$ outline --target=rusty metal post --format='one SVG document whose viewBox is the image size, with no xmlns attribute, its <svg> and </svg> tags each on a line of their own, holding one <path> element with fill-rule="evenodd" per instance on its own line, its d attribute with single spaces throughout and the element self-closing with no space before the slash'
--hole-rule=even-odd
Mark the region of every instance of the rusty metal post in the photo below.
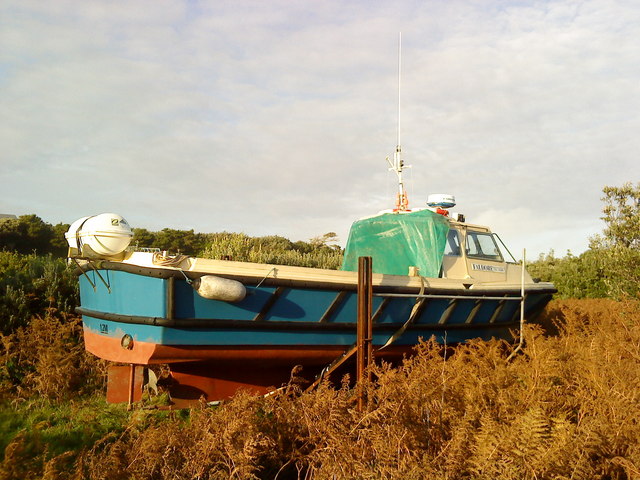
<svg viewBox="0 0 640 480">
<path fill-rule="evenodd" d="M 364 388 L 363 385 L 366 373 L 370 381 L 370 371 L 369 367 L 372 357 L 372 257 L 359 257 L 358 262 L 358 277 L 357 296 L 358 300 L 357 317 L 357 369 L 356 373 L 358 404 L 358 409 L 363 410 L 365 402 Z"/>
</svg>

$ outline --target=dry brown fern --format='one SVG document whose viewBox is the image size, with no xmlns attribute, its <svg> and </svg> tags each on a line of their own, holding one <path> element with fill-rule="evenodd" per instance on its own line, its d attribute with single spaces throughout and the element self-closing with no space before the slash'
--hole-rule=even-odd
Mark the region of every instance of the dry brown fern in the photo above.
<svg viewBox="0 0 640 480">
<path fill-rule="evenodd" d="M 527 326 L 523 351 L 507 362 L 511 347 L 502 341 L 475 341 L 456 347 L 454 352 L 428 340 L 419 346 L 417 355 L 396 369 L 384 364 L 375 368 L 375 382 L 365 385 L 368 403 L 362 413 L 355 408 L 352 391 L 346 384 L 337 389 L 324 382 L 316 391 L 298 395 L 278 394 L 265 398 L 242 394 L 217 409 L 204 408 L 193 410 L 188 421 L 175 417 L 161 422 L 133 421 L 123 436 L 87 453 L 83 459 L 88 478 L 116 478 L 120 471 L 138 479 L 225 478 L 295 478 L 316 479 L 343 478 L 542 479 L 631 479 L 637 476 L 640 454 L 640 311 L 638 302 L 554 301 L 550 307 L 555 330 L 550 334 L 538 326 Z"/>
</svg>

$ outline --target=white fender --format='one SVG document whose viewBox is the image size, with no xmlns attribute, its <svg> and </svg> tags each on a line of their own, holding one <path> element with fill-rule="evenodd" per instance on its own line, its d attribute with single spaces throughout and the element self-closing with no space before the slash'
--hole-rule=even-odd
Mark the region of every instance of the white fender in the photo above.
<svg viewBox="0 0 640 480">
<path fill-rule="evenodd" d="M 211 275 L 205 275 L 193 281 L 193 286 L 199 295 L 206 299 L 217 300 L 228 302 L 238 302 L 243 300 L 246 295 L 246 289 L 244 285 L 237 281 L 223 278 Z"/>
</svg>

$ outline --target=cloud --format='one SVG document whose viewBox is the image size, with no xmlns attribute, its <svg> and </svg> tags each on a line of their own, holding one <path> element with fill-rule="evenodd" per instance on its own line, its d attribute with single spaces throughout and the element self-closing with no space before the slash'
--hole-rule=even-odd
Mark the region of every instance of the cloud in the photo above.
<svg viewBox="0 0 640 480">
<path fill-rule="evenodd" d="M 9 213 L 35 213 L 54 223 L 104 211 L 119 211 L 135 225 L 153 229 L 165 227 L 284 235 L 299 240 L 336 230 L 344 241 L 351 221 L 394 204 L 394 178 L 384 160 L 395 149 L 397 121 L 397 31 L 403 31 L 402 142 L 407 164 L 410 199 L 417 206 L 432 192 L 454 192 L 469 221 L 493 224 L 508 232 L 529 232 L 513 241 L 527 243 L 538 252 L 585 249 L 587 236 L 600 228 L 600 188 L 638 179 L 640 54 L 635 44 L 640 32 L 640 9 L 633 3 L 598 1 L 504 2 L 324 2 L 311 4 L 290 2 L 69 2 L 5 2 L 2 7 L 0 66 L 0 180 L 6 186 L 0 209 Z"/>
</svg>

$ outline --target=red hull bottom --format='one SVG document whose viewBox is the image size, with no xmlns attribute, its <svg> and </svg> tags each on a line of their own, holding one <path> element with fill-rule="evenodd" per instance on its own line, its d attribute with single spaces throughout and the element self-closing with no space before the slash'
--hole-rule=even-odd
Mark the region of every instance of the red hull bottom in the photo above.
<svg viewBox="0 0 640 480">
<path fill-rule="evenodd" d="M 86 349 L 94 355 L 113 362 L 147 366 L 157 364 L 168 364 L 171 372 L 168 388 L 175 407 L 184 407 L 198 402 L 202 399 L 207 402 L 228 399 L 241 389 L 257 394 L 265 394 L 286 384 L 291 380 L 292 370 L 297 366 L 303 366 L 302 371 L 296 375 L 311 383 L 323 369 L 348 349 L 342 346 L 171 346 L 135 341 L 132 348 L 123 348 L 119 339 L 96 334 L 85 328 L 84 334 Z M 385 349 L 384 354 L 375 356 L 388 361 L 397 361 L 412 351 L 412 347 L 400 346 Z M 121 401 L 128 396 L 121 385 L 118 392 L 107 392 L 107 398 Z"/>
</svg>

